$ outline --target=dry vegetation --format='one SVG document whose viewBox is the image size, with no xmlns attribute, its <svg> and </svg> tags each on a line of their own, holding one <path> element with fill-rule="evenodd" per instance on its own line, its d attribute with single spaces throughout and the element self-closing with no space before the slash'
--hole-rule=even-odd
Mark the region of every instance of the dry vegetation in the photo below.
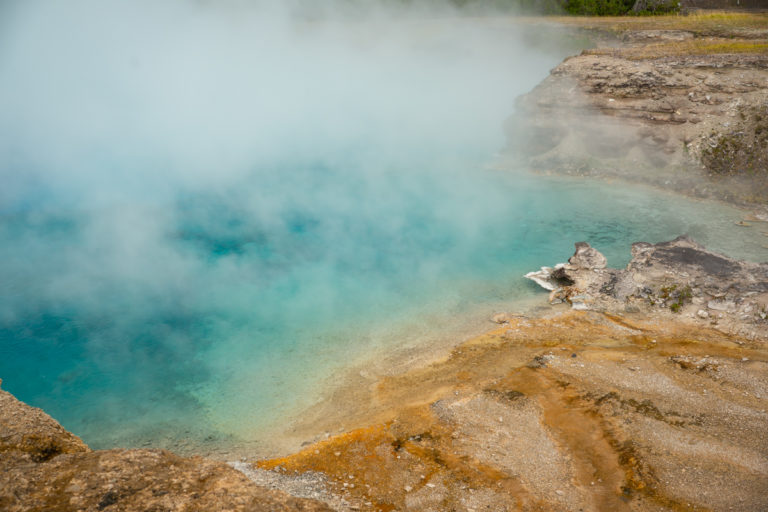
<svg viewBox="0 0 768 512">
<path fill-rule="evenodd" d="M 676 57 L 688 55 L 733 54 L 756 53 L 768 53 L 768 39 L 750 39 L 700 38 L 681 41 L 673 41 L 646 45 L 638 47 L 618 48 L 598 48 L 584 51 L 588 54 L 601 55 L 610 55 L 633 60 L 639 60 L 654 59 L 666 57 Z"/>
<path fill-rule="evenodd" d="M 768 31 L 768 13 L 707 12 L 682 15 L 605 17 L 555 17 L 549 18 L 553 21 L 567 25 L 574 25 L 584 28 L 604 30 L 619 34 L 629 31 L 650 30 L 676 30 L 693 32 L 696 36 L 727 37 L 739 36 L 744 37 L 755 37 L 760 31 Z"/>
<path fill-rule="evenodd" d="M 596 48 L 585 52 L 597 55 L 611 55 L 636 60 L 645 60 L 670 56 L 722 54 L 768 53 L 768 12 L 737 12 L 711 11 L 687 14 L 648 16 L 593 17 L 589 16 L 560 16 L 524 18 L 525 22 L 536 23 L 546 22 L 575 27 L 608 35 L 608 41 L 601 41 Z M 649 33 L 649 37 L 636 39 L 636 35 L 643 32 Z M 650 33 L 657 33 L 660 37 L 650 37 Z"/>
</svg>

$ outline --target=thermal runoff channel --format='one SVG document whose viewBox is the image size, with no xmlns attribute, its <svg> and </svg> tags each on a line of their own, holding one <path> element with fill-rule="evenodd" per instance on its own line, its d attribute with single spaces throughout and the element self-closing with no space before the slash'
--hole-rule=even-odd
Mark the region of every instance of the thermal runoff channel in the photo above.
<svg viewBox="0 0 768 512">
<path fill-rule="evenodd" d="M 3 2 L 0 7 L 0 373 L 4 388 L 52 415 L 94 447 L 174 444 L 180 437 L 199 444 L 253 439 L 308 403 L 347 366 L 395 343 L 402 332 L 418 335 L 460 323 L 464 315 L 537 293 L 520 275 L 560 254 L 567 259 L 574 241 L 585 239 L 622 265 L 630 241 L 656 241 L 685 232 L 714 237 L 722 211 L 682 200 L 666 203 L 650 192 L 483 170 L 504 143 L 503 120 L 513 111 L 515 97 L 529 90 L 580 43 L 564 32 L 513 24 L 499 24 L 445 10 L 437 17 L 378 8 L 337 18 L 331 8 L 305 17 L 279 4 L 224 2 Z"/>
</svg>

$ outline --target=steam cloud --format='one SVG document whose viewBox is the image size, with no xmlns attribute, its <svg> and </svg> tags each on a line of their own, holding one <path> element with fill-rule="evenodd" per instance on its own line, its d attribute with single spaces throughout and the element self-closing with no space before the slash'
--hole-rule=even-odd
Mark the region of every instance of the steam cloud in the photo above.
<svg viewBox="0 0 768 512">
<path fill-rule="evenodd" d="M 78 0 L 72 1 L 3 1 L 0 6 L 0 346 L 5 345 L 4 385 L 71 422 L 81 421 L 82 410 L 56 410 L 60 399 L 81 393 L 83 411 L 95 400 L 88 390 L 133 389 L 137 400 L 174 394 L 180 410 L 202 398 L 189 390 L 203 381 L 237 373 L 228 357 L 208 348 L 223 338 L 254 370 L 291 357 L 292 338 L 279 329 L 300 320 L 319 323 L 359 309 L 376 308 L 382 296 L 397 296 L 414 276 L 428 281 L 446 271 L 440 254 L 460 251 L 503 200 L 493 189 L 472 179 L 467 162 L 478 164 L 503 145 L 502 121 L 512 110 L 515 96 L 531 88 L 562 55 L 563 50 L 535 51 L 524 44 L 531 35 L 504 24 L 450 18 L 458 14 L 443 6 L 438 20 L 417 9 L 332 3 L 309 11 L 296 2 L 117 1 Z M 258 362 L 264 347 L 248 349 L 256 336 L 281 345 L 282 352 Z M 141 416 L 140 406 L 114 405 L 115 410 Z M 381 274 L 377 281 L 358 282 L 362 273 Z M 434 225 L 450 225 L 450 230 L 436 231 Z M 434 258 L 414 257 L 432 251 Z"/>
</svg>

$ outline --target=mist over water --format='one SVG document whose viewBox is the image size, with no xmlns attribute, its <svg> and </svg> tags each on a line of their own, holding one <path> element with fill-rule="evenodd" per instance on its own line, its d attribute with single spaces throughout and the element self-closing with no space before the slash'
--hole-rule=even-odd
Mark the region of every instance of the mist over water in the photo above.
<svg viewBox="0 0 768 512">
<path fill-rule="evenodd" d="M 470 311 L 537 293 L 520 274 L 571 255 L 573 241 L 587 240 L 606 253 L 612 265 L 625 264 L 633 240 L 655 241 L 686 233 L 742 256 L 750 251 L 729 227 L 726 207 L 674 200 L 646 190 L 620 190 L 601 184 L 529 177 L 483 170 L 504 141 L 501 122 L 514 110 L 514 98 L 530 89 L 581 42 L 564 33 L 457 17 L 446 10 L 437 18 L 391 16 L 383 8 L 354 19 L 297 19 L 279 4 L 234 2 L 3 2 L 0 6 L 0 370 L 4 388 L 48 412 L 96 448 L 181 437 L 195 439 L 253 439 L 293 407 L 311 402 L 314 386 L 350 361 L 391 340 L 385 334 L 428 318 L 456 318 Z"/>
</svg>

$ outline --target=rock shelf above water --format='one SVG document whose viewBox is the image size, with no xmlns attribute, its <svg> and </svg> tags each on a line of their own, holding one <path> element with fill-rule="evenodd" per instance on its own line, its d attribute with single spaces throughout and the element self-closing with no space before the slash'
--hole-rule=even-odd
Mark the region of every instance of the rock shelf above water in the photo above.
<svg viewBox="0 0 768 512">
<path fill-rule="evenodd" d="M 681 236 L 671 241 L 654 244 L 639 242 L 631 246 L 632 259 L 625 269 L 606 268 L 606 258 L 586 242 L 576 243 L 576 252 L 569 261 L 525 275 L 550 291 L 550 303 L 566 302 L 576 309 L 589 309 L 614 312 L 641 311 L 650 314 L 669 312 L 683 318 L 706 323 L 730 333 L 739 334 L 751 339 L 768 339 L 768 263 L 759 264 L 735 260 L 708 250 L 687 236 Z"/>
</svg>

